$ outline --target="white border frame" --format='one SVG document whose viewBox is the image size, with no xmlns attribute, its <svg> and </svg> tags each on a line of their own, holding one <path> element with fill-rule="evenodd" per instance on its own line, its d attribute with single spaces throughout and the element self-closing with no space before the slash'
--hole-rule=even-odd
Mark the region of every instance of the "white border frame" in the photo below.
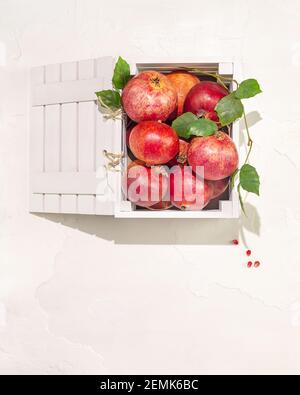
<svg viewBox="0 0 300 395">
<path fill-rule="evenodd" d="M 115 217 L 119 218 L 164 219 L 238 219 L 240 216 L 240 207 L 238 195 L 236 189 L 231 190 L 230 200 L 226 201 L 220 201 L 220 206 L 219 210 L 187 211 L 168 210 L 164 211 L 135 210 L 134 205 L 127 201 L 122 200 L 121 178 L 121 174 L 116 175 L 116 188 Z M 179 64 L 191 63 L 196 64 L 215 63 L 219 64 L 219 74 L 227 74 L 226 68 L 229 67 L 229 74 L 233 74 L 233 78 L 237 80 L 241 80 L 241 63 L 235 60 L 226 58 L 218 58 L 206 57 L 204 58 L 177 58 L 149 58 L 137 59 L 129 62 L 132 71 L 136 74 L 138 70 L 137 64 Z M 232 127 L 232 138 L 238 148 L 239 146 L 240 122 L 235 122 Z M 119 122 L 120 132 L 120 136 L 119 140 L 122 145 L 122 126 Z M 119 148 L 122 150 L 122 146 Z"/>
</svg>

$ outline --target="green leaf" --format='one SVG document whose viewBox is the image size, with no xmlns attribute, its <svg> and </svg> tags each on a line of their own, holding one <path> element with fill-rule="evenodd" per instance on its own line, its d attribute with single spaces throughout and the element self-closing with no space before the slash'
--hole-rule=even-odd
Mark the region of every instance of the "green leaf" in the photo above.
<svg viewBox="0 0 300 395">
<path fill-rule="evenodd" d="M 240 173 L 240 182 L 241 186 L 245 191 L 254 193 L 259 196 L 260 192 L 260 179 L 258 174 L 255 168 L 248 164 L 246 164 L 241 168 Z"/>
<path fill-rule="evenodd" d="M 217 111 L 222 126 L 226 126 L 232 123 L 238 119 L 241 118 L 244 112 L 244 108 L 242 103 L 240 99 L 236 98 L 235 93 L 231 93 L 230 95 L 226 96 L 222 99 L 220 101 L 216 107 L 216 113 Z"/>
<path fill-rule="evenodd" d="M 191 123 L 198 120 L 197 116 L 192 113 L 188 112 L 181 116 L 176 119 L 172 124 L 173 129 L 176 131 L 179 137 L 188 138 L 189 138 L 189 134 L 188 129 Z"/>
<path fill-rule="evenodd" d="M 244 81 L 239 85 L 239 87 L 235 92 L 235 94 L 236 98 L 241 99 L 245 99 L 253 97 L 257 95 L 258 94 L 262 93 L 262 91 L 259 84 L 257 80 L 253 79 L 249 79 Z"/>
<path fill-rule="evenodd" d="M 115 67 L 113 78 L 112 82 L 115 89 L 124 89 L 124 88 L 130 79 L 130 67 L 128 63 L 121 57 L 119 57 L 118 61 Z"/>
<path fill-rule="evenodd" d="M 206 119 L 199 119 L 194 121 L 189 125 L 188 130 L 189 137 L 194 136 L 198 136 L 202 137 L 206 136 L 210 136 L 216 133 L 218 129 L 216 123 L 210 120 Z"/>
<path fill-rule="evenodd" d="M 120 109 L 122 105 L 121 102 L 121 96 L 119 92 L 112 90 L 102 90 L 104 91 L 96 92 L 96 94 L 102 107 L 107 108 L 113 111 Z"/>
</svg>

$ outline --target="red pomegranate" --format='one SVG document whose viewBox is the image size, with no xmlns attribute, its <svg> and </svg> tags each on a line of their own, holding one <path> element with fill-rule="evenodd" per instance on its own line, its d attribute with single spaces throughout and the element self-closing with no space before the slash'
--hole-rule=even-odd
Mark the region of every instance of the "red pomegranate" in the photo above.
<svg viewBox="0 0 300 395">
<path fill-rule="evenodd" d="M 169 189 L 169 180 L 168 173 L 163 168 L 158 166 L 150 168 L 145 166 L 141 161 L 133 161 L 128 167 L 123 180 L 123 191 L 129 200 L 138 206 L 145 207 L 151 207 L 163 201 Z"/>
<path fill-rule="evenodd" d="M 204 168 L 204 179 L 214 181 L 226 178 L 232 175 L 238 167 L 239 158 L 237 149 L 232 139 L 226 134 L 222 132 L 218 132 L 214 135 L 206 137 L 197 137 L 192 140 L 188 153 L 188 162 L 195 172 L 201 175 L 202 167 Z"/>
<path fill-rule="evenodd" d="M 126 143 L 128 148 L 131 148 L 129 147 L 129 143 L 130 135 L 132 130 L 136 125 L 137 124 L 132 122 L 127 126 L 126 135 Z"/>
<path fill-rule="evenodd" d="M 170 189 L 171 201 L 174 206 L 182 210 L 192 211 L 201 210 L 209 203 L 211 196 L 211 189 L 206 181 L 194 175 L 190 167 L 186 166 L 177 166 L 172 169 L 172 173 L 170 173 Z"/>
<path fill-rule="evenodd" d="M 229 94 L 227 90 L 216 82 L 207 81 L 203 81 L 192 88 L 187 97 L 185 101 L 184 108 L 184 112 L 191 112 L 198 116 L 203 116 L 218 123 L 219 119 L 215 110 L 217 105 L 221 99 Z"/>
<path fill-rule="evenodd" d="M 175 131 L 169 126 L 159 122 L 148 121 L 138 124 L 131 132 L 129 140 L 130 149 L 136 158 L 146 163 L 148 166 L 165 164 L 172 160 L 179 152 L 179 139 Z"/>
<path fill-rule="evenodd" d="M 224 193 L 227 189 L 229 185 L 229 178 L 225 178 L 227 179 L 224 179 L 216 181 L 207 181 L 207 182 L 211 189 L 212 193 L 211 200 L 215 199 Z"/>
<path fill-rule="evenodd" d="M 155 71 L 146 71 L 139 74 L 131 80 L 128 83 L 124 89 L 122 99 L 124 109 L 128 116 L 135 122 L 150 121 L 164 121 L 168 119 L 170 115 L 174 112 L 177 106 L 177 93 L 173 85 L 165 75 Z"/>
</svg>

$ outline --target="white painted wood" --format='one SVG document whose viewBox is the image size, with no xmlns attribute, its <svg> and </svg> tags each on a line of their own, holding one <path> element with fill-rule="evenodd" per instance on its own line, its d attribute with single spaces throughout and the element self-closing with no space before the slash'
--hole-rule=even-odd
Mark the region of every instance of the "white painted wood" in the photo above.
<svg viewBox="0 0 300 395">
<path fill-rule="evenodd" d="M 44 107 L 37 108 L 31 108 L 30 138 L 30 185 L 29 208 L 31 212 L 44 212 L 44 194 L 34 195 L 32 189 L 32 182 L 31 175 L 36 172 L 40 172 L 44 170 Z M 31 74 L 31 90 L 35 85 L 40 84 L 38 85 L 44 84 L 45 80 L 45 67 L 39 67 L 32 69 Z"/>
<path fill-rule="evenodd" d="M 44 211 L 44 194 L 34 194 L 31 192 L 30 191 L 29 202 L 29 212 L 36 213 L 43 213 Z"/>
<path fill-rule="evenodd" d="M 102 114 L 98 110 L 97 104 L 95 104 L 96 122 L 96 167 L 105 165 L 105 160 L 103 154 L 103 150 L 111 151 L 115 146 L 114 136 L 115 122 L 112 120 L 105 120 Z M 97 78 L 101 79 L 101 83 L 104 89 L 111 89 L 111 79 L 112 71 L 114 67 L 114 62 L 112 58 L 105 57 L 105 58 L 98 59 L 95 63 L 95 70 Z"/>
<path fill-rule="evenodd" d="M 78 78 L 78 62 L 66 62 L 68 63 L 63 63 L 61 66 L 61 79 L 62 83 L 69 81 L 76 81 Z"/>
<path fill-rule="evenodd" d="M 95 215 L 95 204 L 96 200 L 94 195 L 79 195 L 78 198 L 78 207 L 77 205 L 78 214 L 89 215 Z"/>
<path fill-rule="evenodd" d="M 111 173 L 106 173 L 104 181 L 103 178 L 103 168 L 107 163 L 103 153 L 104 150 L 111 152 L 118 152 L 118 148 L 121 151 L 116 142 L 116 135 L 115 131 L 117 126 L 117 130 L 121 131 L 119 123 L 111 120 L 105 120 L 102 114 L 98 110 L 98 105 L 95 106 L 96 120 L 96 150 L 95 154 L 96 160 L 96 167 L 98 175 L 99 185 L 104 183 L 106 192 L 104 196 L 97 196 L 95 209 L 97 215 L 114 215 L 114 205 L 110 202 L 115 199 L 115 174 Z M 100 79 L 103 87 L 103 89 L 111 89 L 111 83 L 112 71 L 114 68 L 114 58 L 106 57 L 97 60 L 95 63 L 95 67 L 96 77 Z"/>
<path fill-rule="evenodd" d="M 96 142 L 96 119 L 95 104 L 94 100 L 89 102 L 80 102 L 78 109 L 78 168 L 79 172 L 96 172 L 96 148 L 95 150 Z M 78 195 L 78 212 L 82 214 L 95 214 L 96 200 L 96 195 L 86 196 Z M 86 82 L 95 77 L 96 69 L 94 60 L 85 61 L 79 62 L 78 77 Z M 94 89 L 94 94 L 98 88 Z M 93 98 L 95 99 L 95 93 Z"/>
<path fill-rule="evenodd" d="M 38 194 L 44 193 L 45 194 L 53 194 L 60 195 L 58 194 L 79 195 L 95 195 L 96 193 L 100 194 L 104 194 L 104 185 L 99 184 L 95 172 L 74 172 L 76 173 L 68 172 L 44 172 L 40 173 L 34 173 L 32 181 L 32 189 L 33 193 Z M 102 190 L 99 189 L 102 187 Z"/>
<path fill-rule="evenodd" d="M 233 63 L 231 62 L 221 62 L 223 63 L 219 63 L 219 74 L 222 75 L 227 75 L 232 76 L 234 72 L 233 65 Z"/>
<path fill-rule="evenodd" d="M 68 214 L 77 214 L 78 212 L 77 203 L 78 205 L 77 199 L 77 195 L 62 195 L 61 198 L 61 205 L 60 210 L 61 208 L 61 213 Z"/>
<path fill-rule="evenodd" d="M 58 172 L 61 168 L 61 106 L 58 105 L 45 106 L 45 150 L 44 148 L 45 156 L 44 160 L 45 162 L 44 172 Z M 44 201 L 44 206 L 45 212 L 54 213 L 60 213 L 60 195 L 50 195 L 45 194 Z M 61 80 L 61 65 L 48 65 L 45 70 L 45 85 L 57 82 Z"/>
<path fill-rule="evenodd" d="M 115 153 L 113 145 L 115 125 L 113 121 L 105 122 L 98 110 L 95 94 L 98 90 L 110 88 L 114 62 L 113 58 L 106 57 L 98 60 L 87 60 L 80 62 L 73 62 L 60 65 L 51 65 L 39 69 L 37 78 L 37 70 L 32 71 L 32 102 L 33 110 L 31 123 L 36 125 L 34 130 L 38 131 L 40 139 L 34 136 L 31 151 L 37 150 L 39 166 L 31 167 L 32 180 L 32 188 L 35 192 L 42 191 L 41 195 L 31 193 L 30 203 L 32 211 L 94 214 L 113 215 L 113 196 L 110 185 L 111 174 L 100 180 L 95 175 L 98 168 L 105 165 L 103 154 L 104 149 Z M 88 179 L 83 179 L 81 175 L 85 177 L 88 172 Z M 96 200 L 96 194 L 101 197 Z"/>
<path fill-rule="evenodd" d="M 62 104 L 61 113 L 61 170 L 63 173 L 67 172 L 78 172 L 78 103 L 69 103 L 67 104 Z M 77 202 L 79 190 L 74 189 L 74 195 L 61 195 L 61 212 L 66 213 L 77 213 Z M 78 62 L 71 62 L 69 63 L 62 64 L 61 73 L 62 81 L 76 81 L 78 77 Z"/>
<path fill-rule="evenodd" d="M 35 87 L 33 93 L 33 106 L 43 105 L 60 104 L 67 103 L 91 101 L 95 99 L 95 92 L 98 91 L 101 86 L 101 79 L 88 79 L 86 76 L 85 79 L 76 81 L 69 81 L 57 83 L 48 84 Z"/>
<path fill-rule="evenodd" d="M 95 141 L 96 129 L 95 125 L 96 121 L 95 107 L 94 102 L 88 102 L 86 103 L 79 103 L 79 126 L 78 130 L 79 132 L 78 136 L 79 164 L 79 171 L 95 171 Z"/>
<path fill-rule="evenodd" d="M 54 105 L 52 106 L 47 106 L 45 110 L 45 171 L 60 171 L 60 132 L 61 110 L 61 105 Z"/>
</svg>

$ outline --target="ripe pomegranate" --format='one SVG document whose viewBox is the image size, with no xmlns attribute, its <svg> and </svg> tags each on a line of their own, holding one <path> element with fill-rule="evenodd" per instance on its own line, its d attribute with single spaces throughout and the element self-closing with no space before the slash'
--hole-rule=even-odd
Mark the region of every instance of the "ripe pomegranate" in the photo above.
<svg viewBox="0 0 300 395">
<path fill-rule="evenodd" d="M 219 131 L 214 135 L 206 137 L 197 137 L 192 140 L 188 153 L 188 164 L 193 167 L 193 169 L 196 173 L 201 174 L 202 166 L 204 169 L 204 178 L 207 180 L 217 181 L 229 177 L 234 173 L 238 166 L 239 158 L 237 149 L 232 139 L 226 134 Z"/>
<path fill-rule="evenodd" d="M 227 179 L 224 179 L 216 181 L 207 181 L 209 186 L 210 186 L 212 193 L 211 200 L 215 199 L 224 193 L 227 189 L 229 185 L 229 178 L 225 178 Z"/>
<path fill-rule="evenodd" d="M 187 166 L 175 166 L 170 174 L 170 191 L 171 201 L 174 206 L 182 210 L 192 211 L 201 210 L 209 203 L 211 196 L 211 189 L 206 181 L 194 175 L 191 168 Z"/>
<path fill-rule="evenodd" d="M 147 167 L 140 161 L 133 161 L 128 167 L 123 179 L 123 191 L 129 200 L 138 206 L 145 207 L 151 207 L 163 201 L 169 189 L 169 179 L 168 174 L 163 168 L 158 166 L 151 168 Z"/>
<path fill-rule="evenodd" d="M 126 135 L 126 143 L 128 148 L 131 148 L 129 147 L 129 143 L 130 135 L 132 130 L 136 125 L 137 124 L 133 122 L 129 122 L 131 123 L 127 126 Z"/>
<path fill-rule="evenodd" d="M 177 71 L 179 72 L 172 72 L 171 74 L 167 75 L 167 77 L 175 87 L 178 97 L 178 105 L 177 112 L 176 110 L 174 115 L 173 113 L 172 119 L 183 114 L 183 108 L 185 100 L 188 94 L 192 88 L 200 82 L 199 78 L 198 78 L 192 74 L 185 72 Z"/>
<path fill-rule="evenodd" d="M 207 118 L 216 122 L 219 122 L 219 119 L 215 109 L 217 105 L 221 99 L 229 94 L 227 90 L 216 82 L 208 81 L 204 81 L 192 88 L 186 98 L 184 106 L 184 112 L 191 112 L 198 116 L 203 116 Z"/>
<path fill-rule="evenodd" d="M 165 164 L 172 160 L 179 152 L 179 139 L 175 131 L 169 126 L 159 122 L 147 121 L 141 123 L 134 127 L 130 135 L 129 141 L 130 149 L 136 158 L 146 163 L 148 166 L 155 165 Z"/>
<path fill-rule="evenodd" d="M 177 93 L 173 85 L 165 75 L 155 71 L 146 71 L 139 74 L 131 80 L 128 83 L 124 89 L 122 99 L 124 109 L 128 116 L 135 122 L 150 121 L 166 121 L 176 108 L 177 106 Z"/>
</svg>

